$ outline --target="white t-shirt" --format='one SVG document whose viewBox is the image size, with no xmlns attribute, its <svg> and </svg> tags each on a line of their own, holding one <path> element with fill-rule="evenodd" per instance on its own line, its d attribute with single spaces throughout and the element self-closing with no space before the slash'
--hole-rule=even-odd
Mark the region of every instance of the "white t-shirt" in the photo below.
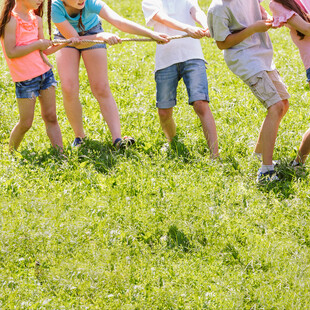
<svg viewBox="0 0 310 310">
<path fill-rule="evenodd" d="M 259 3 L 263 0 L 213 0 L 209 8 L 208 15 L 208 24 L 211 35 L 216 41 L 224 41 L 226 37 L 235 32 L 242 30 L 257 21 L 262 20 L 262 16 Z M 273 50 L 270 38 L 267 32 L 256 33 L 231 48 L 224 50 L 224 58 L 230 70 L 244 80 L 246 80 L 260 71 L 271 71 L 275 69 L 272 59 L 273 57 Z"/>
<path fill-rule="evenodd" d="M 167 34 L 171 36 L 178 35 L 182 35 L 186 33 L 171 28 L 151 19 L 160 11 L 162 11 L 170 17 L 181 22 L 192 26 L 196 26 L 195 22 L 190 13 L 190 9 L 197 4 L 197 0 L 143 0 L 142 7 L 146 22 L 148 26 L 153 26 L 155 31 Z M 187 38 L 178 39 L 172 40 L 168 43 L 163 45 L 157 45 L 155 60 L 155 71 L 168 67 L 174 64 L 186 61 L 192 59 L 201 59 L 205 61 L 199 39 Z"/>
</svg>

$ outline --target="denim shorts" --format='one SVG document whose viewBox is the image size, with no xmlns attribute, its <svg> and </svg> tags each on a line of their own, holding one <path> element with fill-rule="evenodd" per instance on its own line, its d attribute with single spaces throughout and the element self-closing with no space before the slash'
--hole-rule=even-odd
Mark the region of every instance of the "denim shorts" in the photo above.
<svg viewBox="0 0 310 310">
<path fill-rule="evenodd" d="M 188 102 L 191 106 L 196 101 L 200 100 L 209 101 L 208 88 L 208 82 L 207 78 L 205 61 L 201 59 L 193 59 L 181 62 L 159 70 L 155 72 L 156 90 L 156 104 L 157 108 L 166 109 L 176 106 L 176 99 L 178 82 L 182 77 L 186 86 L 188 95 Z"/>
<path fill-rule="evenodd" d="M 33 99 L 39 96 L 41 90 L 45 90 L 52 86 L 57 86 L 57 82 L 54 77 L 54 75 L 52 69 L 50 69 L 50 70 L 43 74 L 37 77 L 27 80 L 20 82 L 15 82 L 15 89 L 16 97 L 22 99 Z"/>
<path fill-rule="evenodd" d="M 307 81 L 308 82 L 310 82 L 310 69 L 309 67 L 306 71 Z"/>
<path fill-rule="evenodd" d="M 82 33 L 81 31 L 79 34 L 80 36 L 84 36 L 98 34 L 96 33 L 104 32 L 102 27 L 101 23 L 98 23 L 97 25 L 86 31 Z M 87 48 L 79 49 L 73 46 L 67 46 L 64 48 L 72 48 L 77 50 L 80 52 L 87 50 L 95 49 L 100 48 L 106 48 L 106 44 L 104 43 L 100 44 L 95 44 L 92 46 Z M 57 40 L 61 40 L 66 39 L 62 35 L 57 29 L 56 32 L 54 34 L 54 39 Z"/>
</svg>

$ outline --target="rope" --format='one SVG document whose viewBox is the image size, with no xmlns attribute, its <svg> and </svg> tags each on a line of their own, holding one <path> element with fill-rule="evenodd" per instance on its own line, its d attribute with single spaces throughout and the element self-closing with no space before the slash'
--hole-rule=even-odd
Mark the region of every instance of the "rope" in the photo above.
<svg viewBox="0 0 310 310">
<path fill-rule="evenodd" d="M 123 37 L 122 42 L 156 42 L 156 40 L 149 38 L 124 38 Z M 81 43 L 87 43 L 102 44 L 107 42 L 100 40 L 82 40 L 78 42 Z M 187 35 L 180 35 L 172 36 L 168 37 L 169 40 L 180 39 L 185 38 L 190 36 L 186 34 Z M 62 40 L 53 40 L 52 43 L 54 44 L 71 43 L 71 40 L 68 40 L 64 39 Z"/>
<path fill-rule="evenodd" d="M 149 38 L 124 38 L 123 37 L 122 42 L 156 42 L 156 40 Z M 107 42 L 100 40 L 82 40 L 78 42 L 81 43 L 87 43 L 100 44 L 107 43 Z M 168 37 L 169 40 L 180 39 L 185 38 L 190 36 L 186 34 L 182 35 L 180 35 L 172 36 Z M 72 43 L 72 41 L 70 40 L 64 39 L 62 40 L 53 40 L 52 43 L 55 44 Z M 44 56 L 42 51 L 40 51 L 41 58 L 43 59 L 44 63 L 46 63 L 49 67 L 53 68 L 53 67 L 47 60 Z"/>
</svg>

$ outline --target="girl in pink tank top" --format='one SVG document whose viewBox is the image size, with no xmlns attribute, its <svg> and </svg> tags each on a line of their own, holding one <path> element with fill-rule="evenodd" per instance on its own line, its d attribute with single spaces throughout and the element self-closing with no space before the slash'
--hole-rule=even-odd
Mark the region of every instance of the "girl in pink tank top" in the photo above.
<svg viewBox="0 0 310 310">
<path fill-rule="evenodd" d="M 300 55 L 305 67 L 308 81 L 310 86 L 310 14 L 310 0 L 271 0 L 270 4 L 270 8 L 273 14 L 274 20 L 274 25 L 277 26 L 285 25 L 289 27 L 292 40 L 299 49 Z M 303 166 L 310 152 L 310 129 L 308 129 L 304 135 L 296 158 L 293 160 L 292 165 L 295 169 Z"/>
<path fill-rule="evenodd" d="M 55 87 L 57 83 L 54 78 L 53 72 L 43 54 L 50 55 L 66 45 L 52 46 L 52 41 L 44 39 L 42 18 L 43 12 L 43 0 L 5 0 L 0 18 L 0 37 L 3 50 L 12 78 L 15 83 L 15 89 L 19 111 L 20 119 L 12 131 L 10 136 L 9 147 L 10 151 L 16 150 L 20 144 L 26 132 L 31 128 L 33 120 L 36 100 L 38 96 L 41 107 L 41 114 L 45 123 L 47 134 L 53 146 L 57 149 L 62 152 L 63 146 L 61 133 L 57 119 L 56 112 Z M 51 0 L 49 0 L 49 7 L 51 7 Z"/>
</svg>

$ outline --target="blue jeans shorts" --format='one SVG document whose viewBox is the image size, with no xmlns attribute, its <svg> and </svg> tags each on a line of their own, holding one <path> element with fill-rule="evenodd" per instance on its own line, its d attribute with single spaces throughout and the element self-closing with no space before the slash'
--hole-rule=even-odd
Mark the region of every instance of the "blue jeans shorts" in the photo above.
<svg viewBox="0 0 310 310">
<path fill-rule="evenodd" d="M 309 67 L 306 71 L 307 78 L 307 82 L 310 82 L 310 69 Z"/>
<path fill-rule="evenodd" d="M 98 23 L 97 25 L 88 30 L 83 33 L 80 32 L 79 35 L 82 36 L 93 35 L 102 32 L 104 32 L 101 23 Z M 73 46 L 67 46 L 64 48 L 72 48 L 77 50 L 80 52 L 87 50 L 95 49 L 100 48 L 106 48 L 106 44 L 104 43 L 100 44 L 96 44 L 92 46 L 87 48 L 79 49 Z M 65 39 L 59 31 L 57 30 L 54 34 L 54 39 L 57 40 L 61 40 Z"/>
<path fill-rule="evenodd" d="M 15 85 L 15 89 L 16 97 L 20 99 L 33 99 L 39 96 L 41 90 L 45 90 L 52 86 L 57 86 L 57 82 L 54 77 L 54 75 L 52 69 L 50 69 L 50 70 L 43 74 L 37 77 L 27 80 L 20 82 L 16 82 Z"/>
<path fill-rule="evenodd" d="M 181 62 L 159 70 L 155 72 L 156 90 L 156 104 L 157 108 L 166 109 L 176 106 L 176 99 L 178 82 L 182 77 L 186 86 L 188 95 L 188 102 L 191 106 L 196 101 L 200 100 L 209 101 L 208 88 L 208 83 L 205 64 L 204 60 L 198 59 L 193 59 Z"/>
</svg>

